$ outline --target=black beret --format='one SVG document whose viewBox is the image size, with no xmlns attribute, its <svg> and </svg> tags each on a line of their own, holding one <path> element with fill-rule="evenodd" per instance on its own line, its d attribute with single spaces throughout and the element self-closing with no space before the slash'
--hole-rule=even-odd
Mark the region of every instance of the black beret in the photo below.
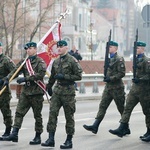
<svg viewBox="0 0 150 150">
<path fill-rule="evenodd" d="M 144 47 L 146 47 L 146 43 L 139 41 L 137 42 L 137 46 Z"/>
<path fill-rule="evenodd" d="M 67 46 L 67 42 L 63 40 L 61 40 L 57 42 L 57 46 Z"/>
<path fill-rule="evenodd" d="M 26 43 L 24 47 L 25 51 L 26 50 L 31 47 L 35 47 L 36 49 L 37 45 L 35 42 L 28 42 L 30 43 Z"/>
<path fill-rule="evenodd" d="M 110 41 L 109 44 L 111 46 L 117 46 L 118 48 L 118 43 L 113 41 Z"/>
</svg>

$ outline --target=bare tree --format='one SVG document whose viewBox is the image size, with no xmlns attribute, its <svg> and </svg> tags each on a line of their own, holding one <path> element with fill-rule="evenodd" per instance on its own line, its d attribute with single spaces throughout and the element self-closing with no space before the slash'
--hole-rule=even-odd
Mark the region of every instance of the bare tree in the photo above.
<svg viewBox="0 0 150 150">
<path fill-rule="evenodd" d="M 35 22 L 36 22 L 36 24 L 32 30 L 31 34 L 30 35 L 30 41 L 32 41 L 32 40 L 37 32 L 37 31 L 40 27 L 42 24 L 42 23 L 46 23 L 48 20 L 48 23 L 51 18 L 47 15 L 50 13 L 50 9 L 51 9 L 55 2 L 54 0 L 50 0 L 52 1 L 47 1 L 47 5 L 43 8 L 41 9 L 39 13 Z"/>
<path fill-rule="evenodd" d="M 38 1 L 22 0 L 4 0 L 6 1 L 0 0 L 0 27 L 1 31 L 0 32 L 1 40 L 6 46 L 5 54 L 10 56 L 12 59 L 12 57 L 15 52 L 17 44 L 19 44 L 23 37 L 25 40 L 21 43 L 25 44 L 25 42 L 33 40 L 34 36 L 35 37 L 38 30 L 41 26 L 41 25 L 50 20 L 49 19 L 48 14 L 52 6 L 54 5 L 55 1 L 56 0 L 42 0 L 44 3 L 41 8 L 42 8 L 40 12 L 38 9 L 39 5 L 40 6 L 37 2 Z M 37 15 L 33 15 L 34 11 L 37 7 L 36 14 Z"/>
</svg>

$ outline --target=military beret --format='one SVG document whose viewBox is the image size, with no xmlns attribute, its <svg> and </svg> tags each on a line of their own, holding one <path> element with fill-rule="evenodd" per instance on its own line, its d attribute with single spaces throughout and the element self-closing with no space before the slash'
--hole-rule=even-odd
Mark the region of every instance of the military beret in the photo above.
<svg viewBox="0 0 150 150">
<path fill-rule="evenodd" d="M 63 40 L 61 40 L 57 42 L 57 46 L 67 46 L 67 42 Z"/>
<path fill-rule="evenodd" d="M 0 41 L 0 46 L 2 46 L 2 43 Z"/>
<path fill-rule="evenodd" d="M 117 46 L 118 48 L 118 43 L 113 41 L 110 41 L 109 44 L 111 46 Z"/>
<path fill-rule="evenodd" d="M 37 47 L 37 44 L 34 42 L 28 42 L 30 43 L 26 43 L 24 47 L 25 51 L 26 50 L 31 47 Z"/>
<path fill-rule="evenodd" d="M 146 43 L 139 41 L 137 42 L 137 46 L 144 47 L 146 47 Z"/>
</svg>

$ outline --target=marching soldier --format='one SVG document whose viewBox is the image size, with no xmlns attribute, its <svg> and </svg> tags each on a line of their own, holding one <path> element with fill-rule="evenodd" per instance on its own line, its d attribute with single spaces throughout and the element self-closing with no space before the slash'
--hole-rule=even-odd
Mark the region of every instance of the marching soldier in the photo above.
<svg viewBox="0 0 150 150">
<path fill-rule="evenodd" d="M 133 79 L 133 84 L 129 93 L 127 97 L 126 105 L 120 121 L 120 124 L 118 128 L 114 130 L 110 129 L 109 132 L 120 137 L 122 137 L 128 134 L 130 134 L 129 124 L 129 121 L 132 111 L 136 105 L 140 102 L 143 112 L 146 117 L 145 122 L 146 122 L 147 130 L 145 134 L 139 137 L 143 141 L 149 142 L 150 140 L 150 100 L 150 58 L 146 57 L 144 53 L 145 47 L 146 47 L 146 43 L 142 42 L 138 41 L 140 42 L 137 42 L 137 61 L 136 59 L 137 67 L 136 78 Z"/>
<path fill-rule="evenodd" d="M 12 125 L 12 119 L 10 106 L 11 94 L 9 86 L 7 86 L 5 91 L 0 95 L 0 107 L 3 117 L 4 123 L 6 127 L 4 134 L 0 138 L 0 140 L 4 140 L 2 139 L 10 135 L 10 133 Z M 1 42 L 0 45 L 0 89 L 2 89 L 4 81 L 3 78 L 7 76 L 15 67 L 15 65 L 13 61 L 8 57 L 4 55 L 2 51 L 3 51 L 3 47 Z"/>
<path fill-rule="evenodd" d="M 17 79 L 17 83 L 22 84 L 20 83 L 24 83 L 24 84 L 21 95 L 20 96 L 19 101 L 17 105 L 17 110 L 16 108 L 14 123 L 12 133 L 7 138 L 3 139 L 7 141 L 18 142 L 18 134 L 19 130 L 21 127 L 23 120 L 24 117 L 30 108 L 32 108 L 35 120 L 35 131 L 36 133 L 34 139 L 30 141 L 30 145 L 40 144 L 41 142 L 41 133 L 43 132 L 42 117 L 41 110 L 42 112 L 44 97 L 43 99 L 44 89 L 43 78 L 44 78 L 46 71 L 46 65 L 44 61 L 39 57 L 37 55 L 37 44 L 33 42 L 30 42 L 26 44 L 25 49 L 29 57 L 28 58 L 23 66 L 17 75 L 18 75 L 23 72 L 23 77 L 18 77 Z M 20 61 L 17 65 L 16 69 L 13 70 L 7 77 L 4 84 L 8 84 L 8 80 L 20 66 L 21 65 L 23 61 Z M 43 88 L 40 87 L 42 86 Z"/>
<path fill-rule="evenodd" d="M 72 140 L 75 131 L 75 127 L 74 114 L 76 110 L 75 103 L 76 103 L 75 96 L 75 91 L 74 82 L 78 80 L 81 80 L 82 76 L 82 71 L 81 67 L 76 59 L 68 53 L 68 49 L 67 42 L 63 40 L 61 40 L 57 42 L 57 43 L 59 58 L 55 59 L 52 66 L 51 75 L 48 82 L 47 87 L 48 92 L 51 97 L 51 102 L 50 107 L 49 118 L 47 126 L 47 131 L 49 135 L 48 139 L 43 143 L 40 145 L 47 147 L 53 147 L 55 146 L 55 142 L 54 138 L 57 124 L 57 119 L 59 112 L 60 108 L 63 107 L 65 115 L 66 121 L 66 129 L 67 137 L 65 142 L 61 145 L 60 146 L 61 149 L 66 149 L 71 148 L 73 147 Z M 52 87 L 54 84 L 56 80 L 56 84 L 54 88 L 52 92 Z"/>
<path fill-rule="evenodd" d="M 104 77 L 104 82 L 106 82 L 106 84 L 105 88 L 103 92 L 102 99 L 99 105 L 99 109 L 97 115 L 93 124 L 91 125 L 83 125 L 83 126 L 86 130 L 90 131 L 95 134 L 97 134 L 99 126 L 104 117 L 106 113 L 107 109 L 112 101 L 113 100 L 114 100 L 118 110 L 121 115 L 122 115 L 124 108 L 125 99 L 124 84 L 122 80 L 122 79 L 125 75 L 125 70 L 126 72 L 124 58 L 119 56 L 117 53 L 118 47 L 118 43 L 114 42 L 115 41 L 110 41 L 109 44 L 109 48 L 110 60 L 108 69 L 106 77 Z"/>
</svg>

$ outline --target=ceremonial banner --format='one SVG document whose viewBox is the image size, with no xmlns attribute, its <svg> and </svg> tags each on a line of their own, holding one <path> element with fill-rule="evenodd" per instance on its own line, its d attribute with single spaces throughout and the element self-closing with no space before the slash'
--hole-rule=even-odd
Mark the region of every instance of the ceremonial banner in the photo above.
<svg viewBox="0 0 150 150">
<path fill-rule="evenodd" d="M 37 45 L 38 49 L 37 54 L 46 62 L 47 66 L 47 73 L 50 77 L 51 68 L 53 60 L 57 57 L 57 52 L 56 43 L 59 39 L 60 41 L 60 27 L 61 27 L 60 23 L 61 19 L 64 19 L 65 18 L 68 13 L 69 15 L 69 11 L 68 9 L 64 12 L 66 13 L 61 14 L 57 21 L 55 23 L 49 30 L 45 35 L 40 41 Z M 28 57 L 28 55 L 19 67 L 12 76 L 9 80 L 9 84 L 10 83 L 21 69 L 26 62 L 26 61 Z M 0 96 L 3 93 L 6 88 L 6 84 L 0 91 Z"/>
<path fill-rule="evenodd" d="M 61 38 L 60 37 L 60 32 L 61 24 L 59 23 L 55 23 L 52 27 L 41 40 L 38 44 L 37 46 L 38 48 L 37 52 L 38 56 L 42 58 L 45 62 L 47 65 L 47 73 L 49 77 L 51 70 L 51 68 L 52 64 L 54 59 L 58 56 L 57 49 L 57 44 L 56 46 L 57 40 L 58 42 Z"/>
</svg>

